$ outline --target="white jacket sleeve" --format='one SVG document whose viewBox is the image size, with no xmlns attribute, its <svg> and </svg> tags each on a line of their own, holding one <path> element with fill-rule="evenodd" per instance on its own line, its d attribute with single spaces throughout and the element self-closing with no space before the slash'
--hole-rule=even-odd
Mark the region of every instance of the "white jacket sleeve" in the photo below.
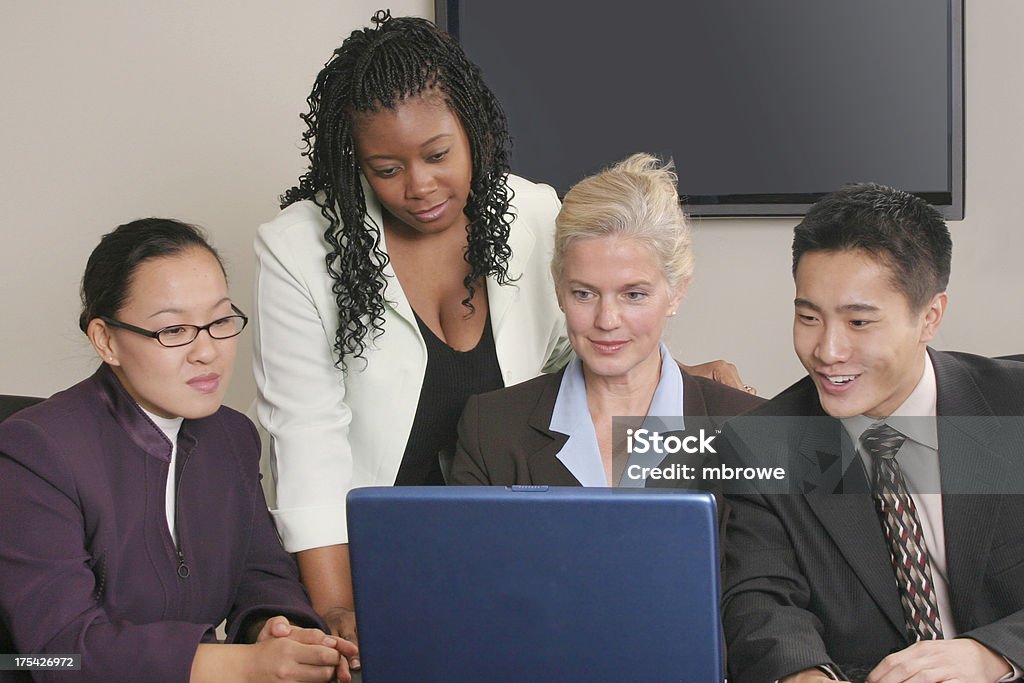
<svg viewBox="0 0 1024 683">
<path fill-rule="evenodd" d="M 277 485 L 277 506 L 272 512 L 285 548 L 290 552 L 347 542 L 345 497 L 352 480 L 352 451 L 348 438 L 351 411 L 346 402 L 345 374 L 335 365 L 336 357 L 333 347 L 338 318 L 335 301 L 326 299 L 331 289 L 321 279 L 329 278 L 323 261 L 328 248 L 320 233 L 322 223 L 317 208 L 308 202 L 293 205 L 269 223 L 260 227 L 255 244 L 256 259 L 254 333 L 254 373 L 258 391 L 257 416 L 271 437 L 271 464 Z"/>
</svg>

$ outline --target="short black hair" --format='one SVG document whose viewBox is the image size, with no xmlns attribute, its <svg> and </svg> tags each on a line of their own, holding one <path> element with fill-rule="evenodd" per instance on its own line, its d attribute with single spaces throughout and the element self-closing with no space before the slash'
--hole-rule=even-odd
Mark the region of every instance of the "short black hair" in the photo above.
<svg viewBox="0 0 1024 683">
<path fill-rule="evenodd" d="M 934 295 L 946 290 L 950 274 L 952 243 L 949 231 L 940 213 L 924 200 L 904 191 L 873 183 L 852 184 L 826 196 L 813 205 L 795 229 L 792 247 L 792 270 L 795 277 L 800 260 L 806 252 L 862 250 L 883 261 L 891 272 L 892 284 L 906 296 L 912 310 L 919 311 Z"/>
<path fill-rule="evenodd" d="M 82 310 L 79 319 L 79 328 L 86 333 L 90 320 L 104 316 L 115 318 L 125 303 L 135 274 L 142 263 L 151 259 L 174 256 L 191 248 L 205 249 L 215 257 L 224 271 L 223 262 L 198 227 L 172 219 L 150 217 L 123 224 L 104 236 L 89 257 L 81 285 Z"/>
</svg>

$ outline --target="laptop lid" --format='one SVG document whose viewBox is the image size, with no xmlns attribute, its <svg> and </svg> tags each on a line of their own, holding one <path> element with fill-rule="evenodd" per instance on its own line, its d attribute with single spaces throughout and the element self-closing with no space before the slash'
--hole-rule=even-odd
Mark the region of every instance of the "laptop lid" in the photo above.
<svg viewBox="0 0 1024 683">
<path fill-rule="evenodd" d="M 395 487 L 355 489 L 348 496 L 349 539 L 364 683 L 412 681 L 723 681 L 715 505 L 712 495 L 669 490 L 532 487 Z"/>
</svg>

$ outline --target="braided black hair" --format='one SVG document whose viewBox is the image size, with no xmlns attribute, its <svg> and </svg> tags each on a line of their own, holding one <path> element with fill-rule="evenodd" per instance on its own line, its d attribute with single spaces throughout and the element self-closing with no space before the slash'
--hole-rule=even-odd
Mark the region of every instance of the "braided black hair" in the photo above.
<svg viewBox="0 0 1024 683">
<path fill-rule="evenodd" d="M 500 285 L 511 281 L 508 273 L 511 189 L 507 186 L 510 142 L 505 114 L 477 68 L 454 39 L 424 19 L 409 17 L 391 18 L 389 11 L 380 10 L 371 18 L 376 27 L 355 30 L 334 53 L 318 76 L 307 100 L 309 112 L 300 116 L 308 127 L 302 136 L 309 168 L 281 198 L 282 208 L 301 200 L 314 201 L 329 224 L 324 235 L 332 250 L 326 255 L 326 267 L 334 282 L 332 290 L 341 316 L 334 344 L 342 368 L 348 357 L 362 358 L 370 330 L 375 338 L 383 332 L 385 284 L 383 270 L 388 260 L 380 246 L 381 228 L 367 214 L 352 132 L 355 114 L 394 108 L 406 98 L 436 87 L 467 133 L 471 151 L 472 171 L 469 197 L 464 211 L 468 219 L 468 245 L 464 256 L 471 268 L 464 281 L 468 296 L 461 302 L 471 311 L 476 281 L 492 275 Z"/>
</svg>

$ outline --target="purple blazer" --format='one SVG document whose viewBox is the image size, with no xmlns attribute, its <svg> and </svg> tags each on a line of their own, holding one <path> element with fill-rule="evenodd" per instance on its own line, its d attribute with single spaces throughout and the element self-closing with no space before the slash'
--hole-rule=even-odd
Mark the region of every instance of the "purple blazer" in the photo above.
<svg viewBox="0 0 1024 683">
<path fill-rule="evenodd" d="M 253 621 L 280 613 L 303 625 L 323 627 L 302 588 L 293 559 L 281 548 L 263 496 L 258 475 L 259 440 L 248 418 L 224 406 L 208 418 L 183 421 L 178 438 L 177 551 L 166 524 L 165 493 L 172 444 L 134 402 L 105 364 L 90 378 L 0 423 L 0 652 L 82 654 L 82 671 L 71 674 L 77 681 L 187 681 L 198 644 L 215 641 L 214 626 L 227 618 L 229 641 L 240 641 Z M 67 680 L 68 672 L 37 671 L 36 680 Z"/>
</svg>

